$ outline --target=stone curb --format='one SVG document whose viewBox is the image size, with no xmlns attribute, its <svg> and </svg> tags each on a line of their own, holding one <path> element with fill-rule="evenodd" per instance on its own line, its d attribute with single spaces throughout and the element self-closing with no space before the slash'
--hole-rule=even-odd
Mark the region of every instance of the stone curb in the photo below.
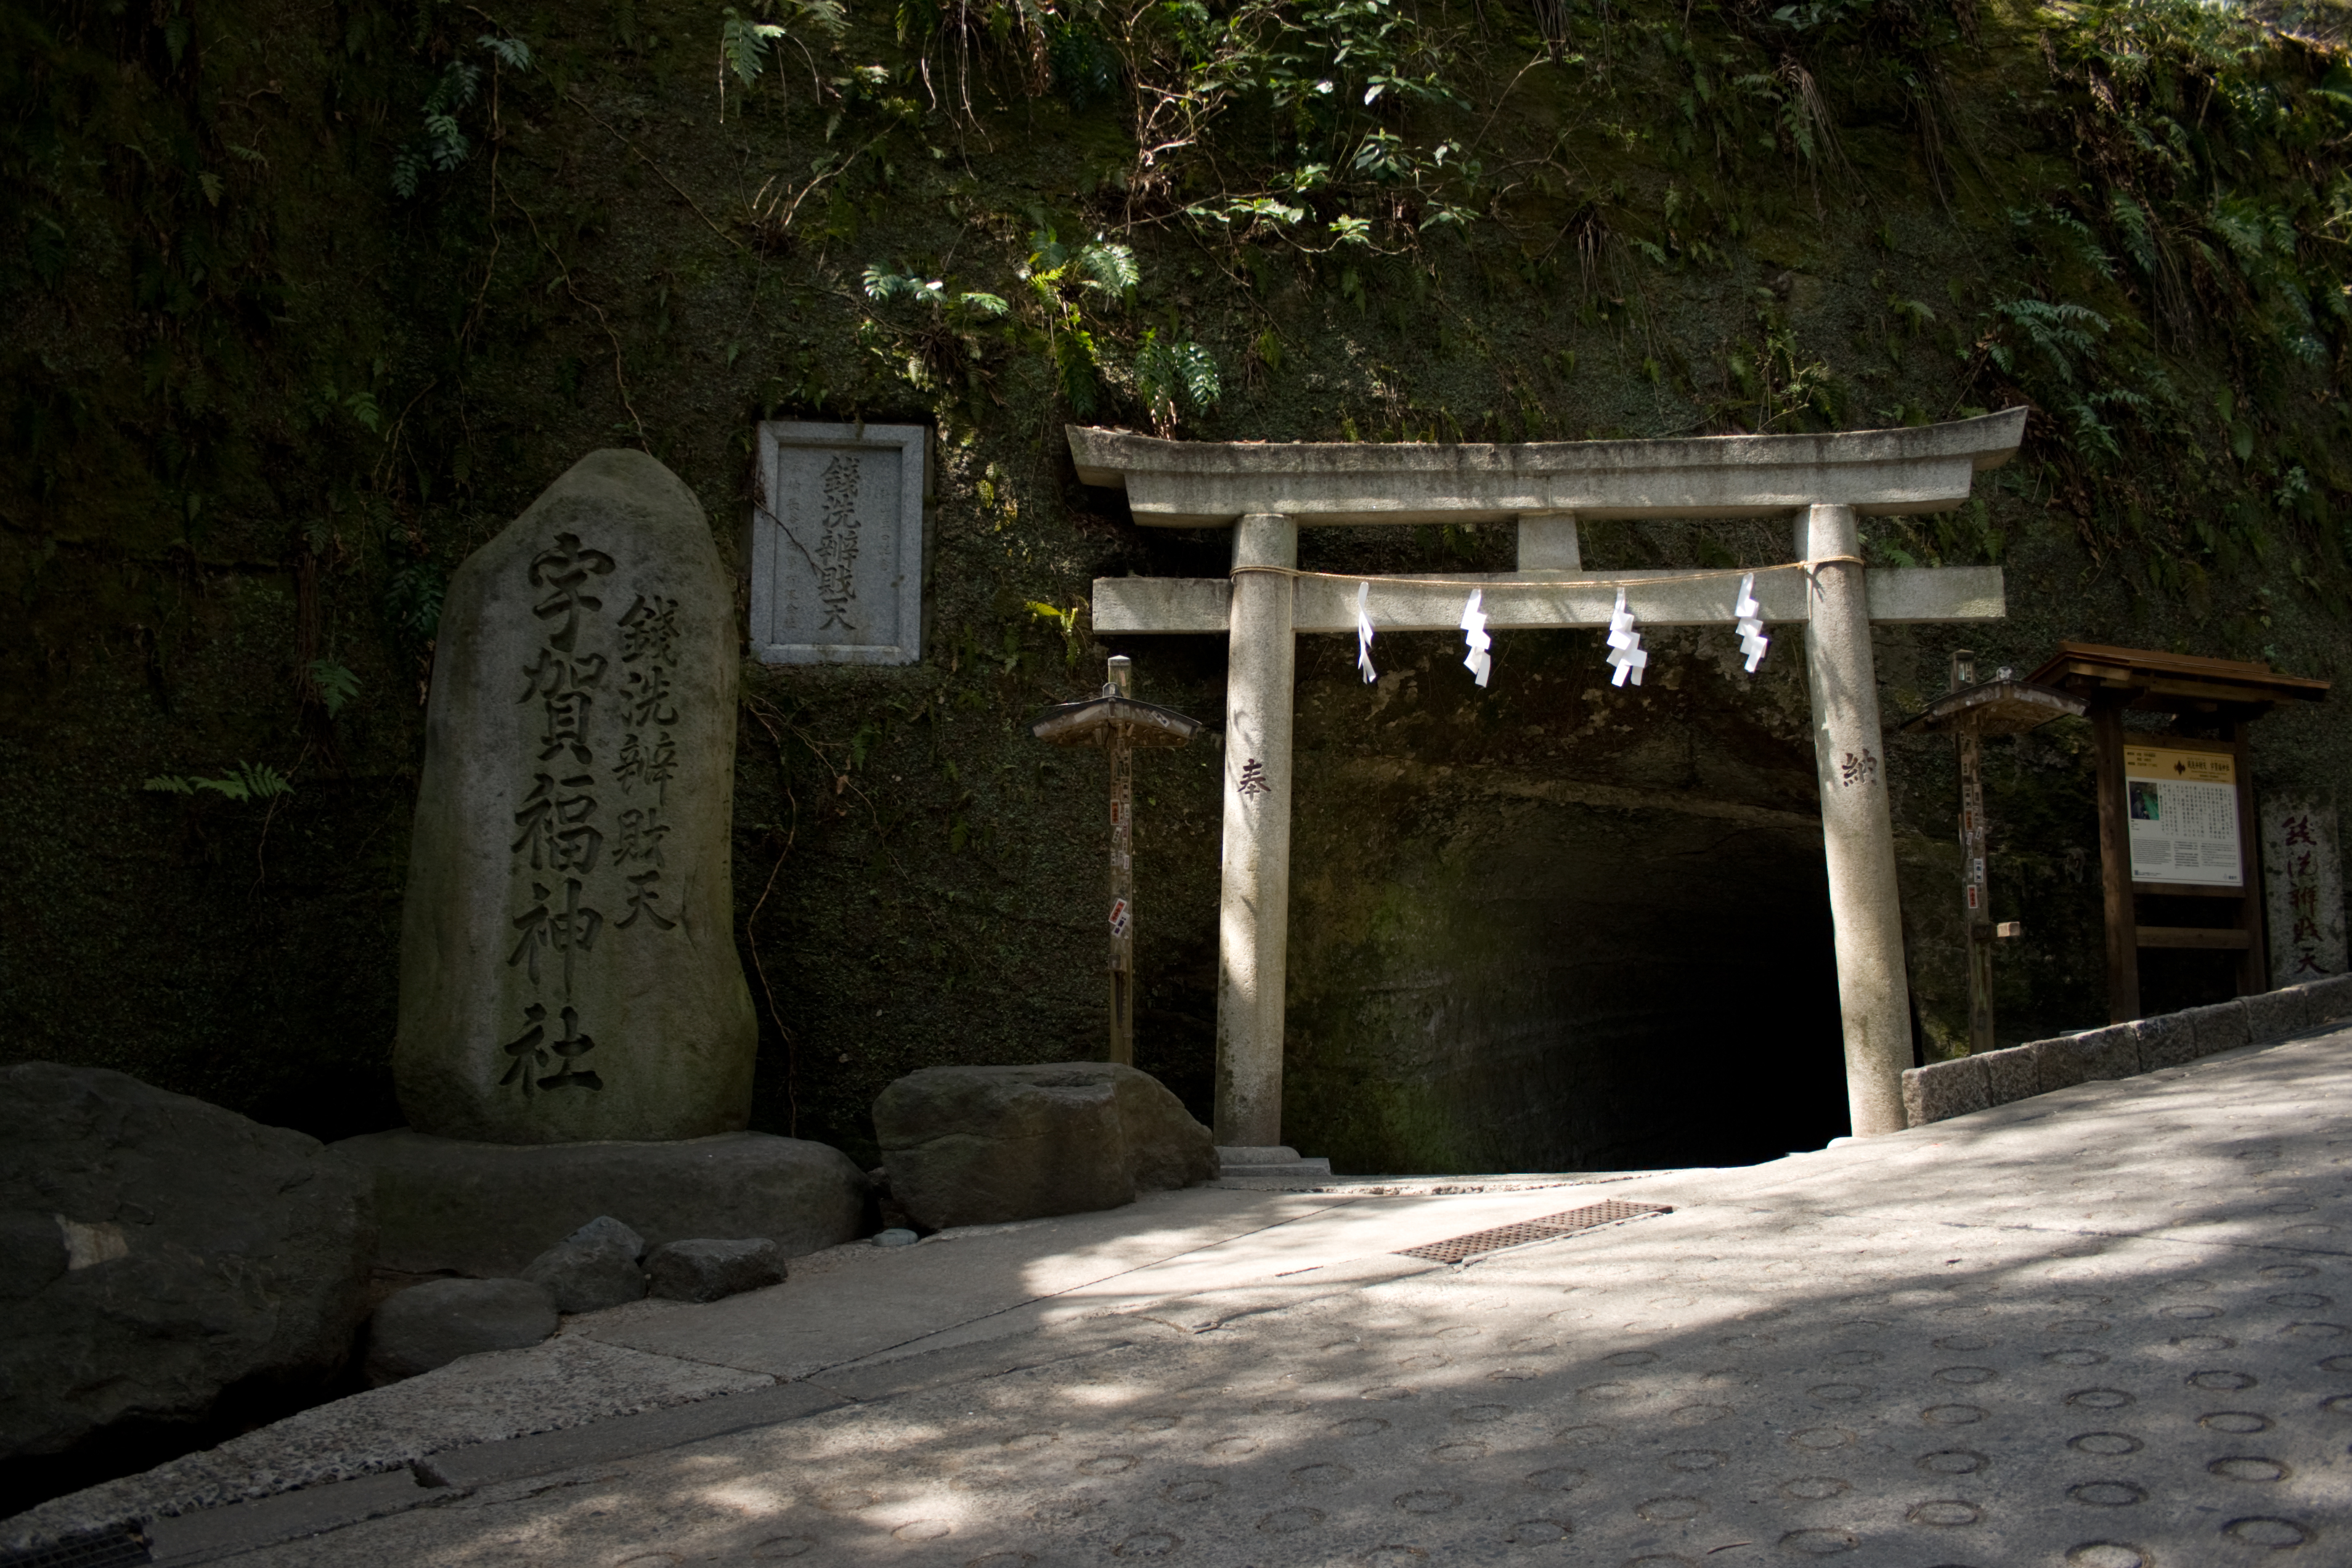
<svg viewBox="0 0 2352 1568">
<path fill-rule="evenodd" d="M 1907 1070 L 1901 1077 L 1907 1126 L 1916 1127 L 2087 1082 L 2113 1080 L 2179 1066 L 2202 1057 L 2291 1036 L 2352 1015 L 2352 975 L 2336 976 L 2221 1003 L 2101 1028 Z"/>
</svg>

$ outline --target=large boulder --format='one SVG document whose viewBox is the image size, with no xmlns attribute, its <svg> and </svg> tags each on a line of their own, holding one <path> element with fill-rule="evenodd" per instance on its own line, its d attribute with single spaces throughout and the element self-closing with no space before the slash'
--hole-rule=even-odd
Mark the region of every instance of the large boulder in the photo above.
<svg viewBox="0 0 2352 1568">
<path fill-rule="evenodd" d="M 900 1079 L 886 1088 L 872 1110 L 893 1197 L 918 1223 L 939 1228 L 1109 1208 L 1130 1202 L 1140 1192 L 1185 1186 L 1211 1179 L 1218 1173 L 1212 1134 L 1154 1078 L 1132 1068 L 1101 1061 L 1045 1064 L 929 1068 Z"/>
<path fill-rule="evenodd" d="M 449 1279 L 427 1281 L 399 1291 L 382 1301 L 370 1320 L 366 1367 L 369 1383 L 377 1386 L 429 1372 L 466 1355 L 502 1350 L 527 1348 L 544 1341 L 558 1329 L 558 1313 L 546 1290 L 530 1281 Z"/>
<path fill-rule="evenodd" d="M 316 1390 L 345 1364 L 361 1319 L 376 1241 L 371 1182 L 315 1140 L 106 1070 L 28 1061 L 0 1070 L 0 1458 L 63 1454 L 128 1429 L 203 1422 L 228 1402 L 264 1406 Z"/>
<path fill-rule="evenodd" d="M 787 1258 L 821 1250 L 864 1234 L 870 1182 L 841 1151 L 814 1142 L 748 1132 L 673 1142 L 605 1142 L 528 1145 L 435 1138 L 404 1129 L 342 1140 L 334 1149 L 375 1176 L 383 1266 L 415 1273 L 452 1272 L 483 1277 L 517 1276 L 542 1253 L 592 1220 L 609 1216 L 637 1234 L 646 1248 L 714 1235 L 771 1237 Z"/>
<path fill-rule="evenodd" d="M 646 1249 L 642 1237 L 608 1215 L 591 1221 L 534 1260 L 522 1271 L 521 1278 L 543 1288 L 561 1313 L 592 1312 L 641 1299 L 647 1293 L 648 1279 L 639 1263 Z"/>
<path fill-rule="evenodd" d="M 656 1250 L 646 1261 L 654 1297 L 703 1303 L 782 1282 L 786 1276 L 785 1261 L 772 1239 L 706 1239 L 672 1242 Z"/>
</svg>

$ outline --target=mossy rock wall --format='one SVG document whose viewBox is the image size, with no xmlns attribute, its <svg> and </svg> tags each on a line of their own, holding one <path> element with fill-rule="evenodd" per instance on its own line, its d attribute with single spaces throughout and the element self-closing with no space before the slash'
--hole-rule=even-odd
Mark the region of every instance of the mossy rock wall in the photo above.
<svg viewBox="0 0 2352 1568">
<path fill-rule="evenodd" d="M 2011 615 L 1992 626 L 1882 630 L 1882 705 L 1900 716 L 1941 693 L 1952 649 L 2024 670 L 2066 636 L 2252 659 L 2328 678 L 2344 660 L 2350 73 L 2323 11 L 2264 20 L 2188 5 L 1313 5 L 822 7 L 618 3 L 489 12 L 437 4 L 31 5 L 0 19 L 4 465 L 0 470 L 0 1051 L 104 1065 L 328 1137 L 389 1126 L 396 932 L 438 593 L 451 569 L 588 449 L 642 444 L 695 489 L 737 568 L 760 418 L 917 420 L 935 430 L 928 655 L 905 670 L 746 669 L 736 802 L 737 931 L 762 1020 L 756 1125 L 874 1153 L 866 1105 L 914 1067 L 1092 1055 L 1102 1034 L 1102 764 L 1029 737 L 1034 710 L 1097 686 L 1107 651 L 1133 653 L 1146 698 L 1221 719 L 1224 651 L 1215 639 L 1094 639 L 1082 609 L 1095 576 L 1223 573 L 1220 537 L 1146 530 L 1074 477 L 1058 432 L 1074 419 L 1231 440 L 1508 440 L 1864 427 L 2031 403 L 2026 450 L 1958 513 L 1869 523 L 1874 562 L 2003 565 Z M 1339 638 L 1301 644 L 1286 1136 L 1357 1171 L 1605 1166 L 1756 1157 L 1843 1130 L 1832 978 L 1797 628 L 1748 676 L 1725 631 L 1656 632 L 1648 685 L 1612 691 L 1591 633 L 1505 633 L 1483 693 L 1446 637 L 1383 637 L 1370 689 Z M 1996 917 L 2026 923 L 1998 968 L 2004 1043 L 2103 1019 L 2087 736 L 2065 726 L 1987 748 Z M 1205 1116 L 1212 1076 L 1219 757 L 1208 742 L 1139 765 L 1140 1060 Z M 1958 1050 L 1966 1018 L 1949 744 L 1889 740 L 1922 1050 Z M 1508 566 L 1507 528 L 1314 532 L 1303 564 L 1346 572 Z M 1588 564 L 1721 566 L 1786 559 L 1782 524 L 1594 526 Z M 2257 732 L 2258 783 L 2332 793 L 2352 740 L 2334 705 L 2277 715 Z M 2203 999 L 2227 975 L 2169 956 L 2150 1001 Z"/>
</svg>

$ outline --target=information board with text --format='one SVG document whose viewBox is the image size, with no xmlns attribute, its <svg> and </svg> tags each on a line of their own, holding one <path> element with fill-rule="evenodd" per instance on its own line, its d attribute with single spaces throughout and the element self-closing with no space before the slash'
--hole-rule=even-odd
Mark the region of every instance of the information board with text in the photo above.
<svg viewBox="0 0 2352 1568">
<path fill-rule="evenodd" d="M 2123 751 L 2132 876 L 2134 882 L 2239 887 L 2243 885 L 2234 758 L 2230 754 L 2126 744 Z"/>
</svg>

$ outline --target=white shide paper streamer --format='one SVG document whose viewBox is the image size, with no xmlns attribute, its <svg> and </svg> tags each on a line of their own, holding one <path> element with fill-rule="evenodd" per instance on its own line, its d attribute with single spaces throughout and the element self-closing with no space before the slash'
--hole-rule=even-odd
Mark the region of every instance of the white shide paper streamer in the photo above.
<svg viewBox="0 0 2352 1568">
<path fill-rule="evenodd" d="M 1474 674 L 1476 685 L 1482 688 L 1487 686 L 1492 665 L 1491 653 L 1492 638 L 1486 629 L 1487 619 L 1482 609 L 1483 590 L 1474 589 L 1470 592 L 1459 623 L 1465 635 L 1466 653 L 1463 664 Z"/>
<path fill-rule="evenodd" d="M 1769 644 L 1770 639 L 1763 634 L 1759 605 L 1753 595 L 1754 573 L 1743 577 L 1734 610 L 1741 651 L 1746 657 L 1746 670 L 1752 674 L 1757 670 Z"/>
<path fill-rule="evenodd" d="M 1374 631 L 1368 609 L 1370 587 L 1369 581 L 1360 581 L 1357 597 L 1356 628 L 1359 639 L 1359 653 L 1358 666 L 1366 684 L 1373 684 L 1377 679 L 1377 673 L 1370 657 Z"/>
<path fill-rule="evenodd" d="M 1613 668 L 1612 685 L 1622 687 L 1630 680 L 1635 686 L 1642 684 L 1643 669 L 1648 662 L 1648 653 L 1643 649 L 1633 616 L 1627 609 L 1625 590 L 1621 587 L 1617 591 L 1607 639 L 1610 650 L 1605 661 Z"/>
</svg>

